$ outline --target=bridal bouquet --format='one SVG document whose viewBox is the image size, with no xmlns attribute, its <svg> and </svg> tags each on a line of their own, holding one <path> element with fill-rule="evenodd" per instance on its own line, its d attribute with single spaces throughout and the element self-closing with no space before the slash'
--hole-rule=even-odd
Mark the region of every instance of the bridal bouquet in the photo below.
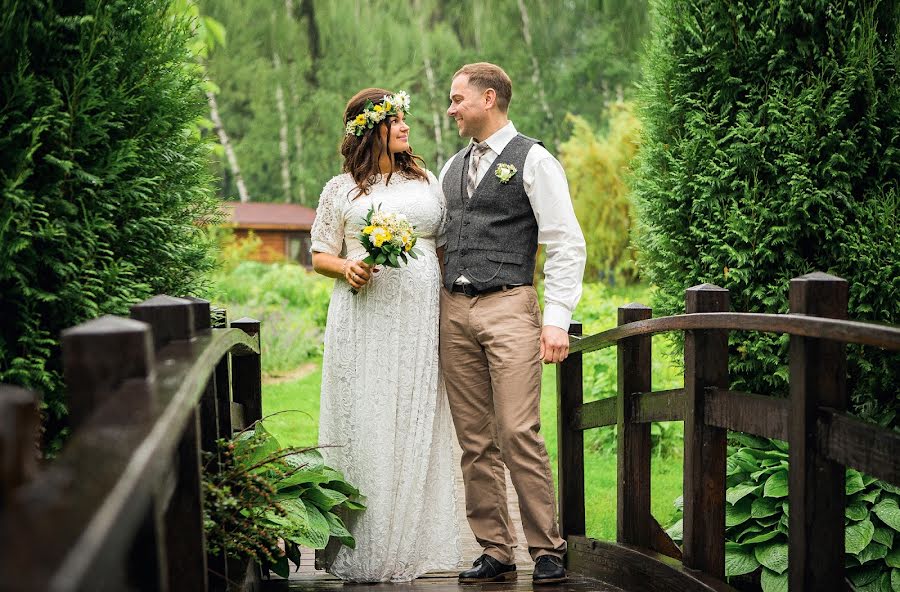
<svg viewBox="0 0 900 592">
<path fill-rule="evenodd" d="M 418 237 L 414 227 L 403 214 L 398 214 L 382 212 L 379 207 L 373 205 L 369 210 L 363 221 L 364 225 L 358 237 L 367 252 L 367 257 L 362 261 L 369 265 L 384 265 L 395 268 L 407 263 L 409 258 L 417 259 L 420 253 L 414 248 Z"/>
</svg>

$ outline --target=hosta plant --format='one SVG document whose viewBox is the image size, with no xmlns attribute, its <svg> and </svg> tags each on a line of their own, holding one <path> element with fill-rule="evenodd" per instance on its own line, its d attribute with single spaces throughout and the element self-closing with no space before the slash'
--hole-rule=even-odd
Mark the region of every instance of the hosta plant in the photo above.
<svg viewBox="0 0 900 592">
<path fill-rule="evenodd" d="M 281 447 L 276 438 L 258 421 L 252 429 L 244 431 L 231 440 L 219 440 L 219 457 L 207 452 L 203 478 L 205 525 L 208 547 L 213 554 L 223 552 L 230 557 L 255 560 L 284 578 L 289 574 L 289 560 L 299 567 L 300 561 L 300 547 L 323 550 L 332 537 L 353 549 L 355 541 L 338 514 L 364 510 L 359 491 L 345 480 L 340 472 L 325 465 L 321 452 L 313 448 Z"/>
<path fill-rule="evenodd" d="M 726 504 L 726 576 L 733 577 L 749 575 L 758 576 L 763 592 L 787 591 L 788 545 L 788 456 L 786 443 L 733 432 L 728 450 Z M 900 592 L 900 488 L 848 468 L 846 473 L 845 558 L 848 578 L 858 592 Z M 682 537 L 682 497 L 675 501 L 677 521 L 666 531 L 680 544 Z"/>
</svg>

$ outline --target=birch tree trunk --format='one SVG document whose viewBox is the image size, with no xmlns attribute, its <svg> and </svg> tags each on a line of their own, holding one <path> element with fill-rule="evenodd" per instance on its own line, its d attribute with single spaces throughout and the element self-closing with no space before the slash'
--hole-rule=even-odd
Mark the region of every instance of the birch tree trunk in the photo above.
<svg viewBox="0 0 900 592">
<path fill-rule="evenodd" d="M 537 90 L 539 103 L 544 113 L 548 123 L 552 123 L 553 117 L 547 101 L 539 64 L 533 46 L 530 30 L 530 21 L 524 0 L 517 0 L 518 5 L 522 20 L 522 30 L 527 50 L 529 54 L 532 65 L 532 81 Z M 559 150 L 558 140 L 554 138 L 554 143 Z"/>
<path fill-rule="evenodd" d="M 444 161 L 443 140 L 440 111 L 436 104 L 437 90 L 435 76 L 431 60 L 431 51 L 429 47 L 425 12 L 422 8 L 420 0 L 414 0 L 413 9 L 419 16 L 419 27 L 424 66 L 428 88 L 429 102 L 432 113 L 433 127 L 435 142 L 435 161 L 440 167 Z"/>
<path fill-rule="evenodd" d="M 215 95 L 211 91 L 206 91 L 211 117 L 221 144 L 225 152 L 229 168 L 234 177 L 240 200 L 243 203 L 249 202 L 250 198 L 240 170 L 235 152 L 227 134 L 220 116 Z"/>
<path fill-rule="evenodd" d="M 296 120 L 296 114 L 293 129 L 293 136 L 295 152 L 295 157 L 296 161 L 301 168 L 304 165 L 303 150 L 303 142 L 301 125 Z M 291 84 L 291 99 L 295 114 L 301 113 L 300 108 L 300 102 L 299 93 L 295 82 Z M 301 204 L 308 205 L 306 199 L 306 189 L 304 184 L 301 179 L 299 183 L 299 200 Z"/>
<path fill-rule="evenodd" d="M 293 201 L 292 196 L 290 157 L 288 142 L 288 122 L 285 101 L 285 97 L 281 81 L 279 80 L 276 86 L 276 104 L 279 116 L 280 123 L 279 132 L 279 146 L 281 161 L 282 191 L 283 190 L 285 201 L 289 203 Z M 280 59 L 277 53 L 273 53 L 273 61 L 276 77 L 280 77 L 281 71 L 281 64 Z"/>
</svg>

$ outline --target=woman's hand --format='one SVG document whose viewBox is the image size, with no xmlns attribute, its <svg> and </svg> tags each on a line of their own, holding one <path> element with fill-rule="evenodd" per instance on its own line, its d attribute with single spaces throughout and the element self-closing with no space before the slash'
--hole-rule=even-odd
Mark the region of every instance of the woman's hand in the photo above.
<svg viewBox="0 0 900 592">
<path fill-rule="evenodd" d="M 367 284 L 370 280 L 373 272 L 373 267 L 361 261 L 346 259 L 343 268 L 343 274 L 344 278 L 355 290 L 359 290 Z"/>
</svg>

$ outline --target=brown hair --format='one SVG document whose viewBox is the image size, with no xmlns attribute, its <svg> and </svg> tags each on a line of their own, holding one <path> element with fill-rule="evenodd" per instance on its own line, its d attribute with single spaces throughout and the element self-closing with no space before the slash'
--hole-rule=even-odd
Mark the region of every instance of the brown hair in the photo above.
<svg viewBox="0 0 900 592">
<path fill-rule="evenodd" d="M 407 179 L 420 179 L 429 182 L 424 169 L 424 160 L 410 150 L 394 154 L 388 150 L 392 121 L 391 116 L 386 118 L 371 128 L 366 128 L 360 136 L 346 134 L 341 145 L 341 153 L 344 158 L 342 170 L 350 174 L 360 191 L 353 198 L 367 194 L 380 173 L 379 158 L 382 152 L 386 153 L 392 161 L 392 168 L 398 168 L 398 174 Z M 347 103 L 343 117 L 344 124 L 364 112 L 367 100 L 377 105 L 383 100 L 384 96 L 393 96 L 393 92 L 380 88 L 367 88 L 356 93 Z M 378 132 L 380 126 L 386 126 L 388 142 L 383 143 Z M 389 172 L 387 178 L 388 184 L 393 172 Z"/>
<path fill-rule="evenodd" d="M 494 64 L 485 62 L 463 65 L 454 75 L 454 79 L 461 75 L 467 75 L 469 84 L 482 90 L 493 89 L 496 94 L 498 108 L 503 114 L 507 112 L 512 96 L 512 83 L 510 78 L 502 68 Z"/>
</svg>

